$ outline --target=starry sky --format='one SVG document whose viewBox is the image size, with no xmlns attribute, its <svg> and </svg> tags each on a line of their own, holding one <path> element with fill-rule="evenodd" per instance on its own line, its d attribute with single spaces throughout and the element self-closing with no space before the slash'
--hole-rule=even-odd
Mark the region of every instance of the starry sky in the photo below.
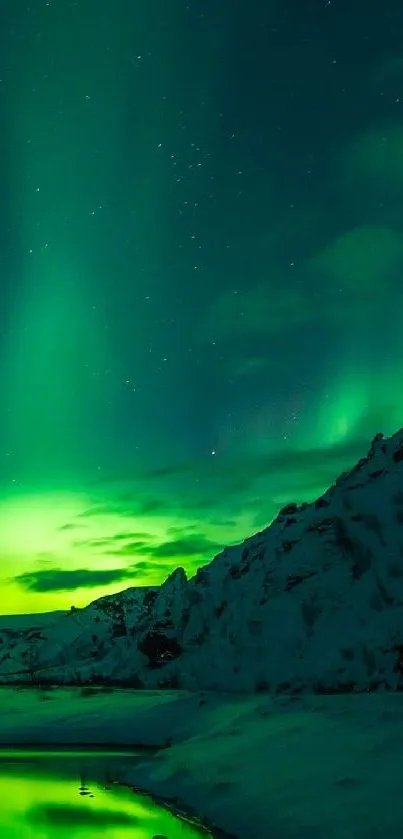
<svg viewBox="0 0 403 839">
<path fill-rule="evenodd" d="M 1 0 L 0 17 L 0 591 L 2 612 L 35 612 L 83 605 L 93 598 L 132 585 L 158 584 L 179 564 L 190 574 L 222 548 L 266 526 L 285 502 L 313 499 L 364 453 L 376 432 L 392 433 L 403 424 L 403 9 L 393 0 L 378 3 L 359 0 L 151 0 L 135 3 L 130 0 Z"/>
</svg>

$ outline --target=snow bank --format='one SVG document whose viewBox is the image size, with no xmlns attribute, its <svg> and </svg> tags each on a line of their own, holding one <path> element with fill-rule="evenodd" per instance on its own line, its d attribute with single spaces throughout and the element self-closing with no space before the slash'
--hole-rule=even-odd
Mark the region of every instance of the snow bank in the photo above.
<svg viewBox="0 0 403 839">
<path fill-rule="evenodd" d="M 58 688 L 50 691 L 1 688 L 0 693 L 0 748 L 4 745 L 28 746 L 37 745 L 57 745 L 64 746 L 95 745 L 109 747 L 142 745 L 159 748 L 165 745 L 177 729 L 185 737 L 189 731 L 187 717 L 190 706 L 197 706 L 196 696 L 189 700 L 186 694 L 166 691 L 154 692 L 136 692 L 128 690 L 117 690 L 113 691 Z M 186 706 L 186 713 L 181 709 L 184 702 Z"/>
<path fill-rule="evenodd" d="M 156 758 L 132 769 L 123 780 L 149 790 L 205 817 L 208 823 L 242 839 L 261 839 L 266 836 L 282 839 L 385 839 L 400 839 L 403 834 L 403 804 L 400 772 L 403 756 L 403 696 L 373 695 L 326 697 L 323 701 L 315 697 L 278 707 L 275 703 L 250 700 L 242 707 L 222 705 L 220 720 L 208 730 L 159 754 Z"/>
</svg>

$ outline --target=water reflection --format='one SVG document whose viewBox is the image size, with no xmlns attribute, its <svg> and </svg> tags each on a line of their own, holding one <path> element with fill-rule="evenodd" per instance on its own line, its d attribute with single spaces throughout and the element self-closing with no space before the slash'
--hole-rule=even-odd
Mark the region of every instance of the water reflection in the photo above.
<svg viewBox="0 0 403 839">
<path fill-rule="evenodd" d="M 169 839 L 199 839 L 207 834 L 178 819 L 146 797 L 136 795 L 129 790 L 118 786 L 114 781 L 117 771 L 137 758 L 126 753 L 32 752 L 4 752 L 0 752 L 0 837 L 11 839 L 91 839 L 97 837 L 108 839 L 151 839 L 155 836 L 163 836 Z"/>
</svg>

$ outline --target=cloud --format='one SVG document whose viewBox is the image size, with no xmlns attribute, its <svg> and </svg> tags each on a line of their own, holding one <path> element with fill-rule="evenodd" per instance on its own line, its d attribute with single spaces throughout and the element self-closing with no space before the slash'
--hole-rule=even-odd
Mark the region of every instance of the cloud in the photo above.
<svg viewBox="0 0 403 839">
<path fill-rule="evenodd" d="M 54 555 L 52 551 L 44 551 L 36 553 L 36 558 L 37 562 L 42 563 L 49 563 L 49 562 L 53 563 L 54 561 Z"/>
<path fill-rule="evenodd" d="M 135 573 L 142 577 L 149 577 L 154 578 L 158 575 L 159 580 L 163 580 L 177 568 L 178 566 L 172 563 L 169 559 L 165 560 L 159 560 L 157 564 L 151 559 L 144 558 L 135 562 L 132 567 Z"/>
<path fill-rule="evenodd" d="M 287 493 L 291 502 L 296 492 L 299 497 L 311 490 L 321 491 L 331 484 L 340 472 L 350 467 L 368 451 L 370 437 L 374 436 L 374 423 L 370 416 L 363 417 L 354 437 L 329 447 L 303 448 L 284 448 L 277 451 L 258 451 L 226 457 L 217 458 L 211 466 L 214 470 L 206 479 L 213 478 L 216 485 L 220 487 L 220 493 L 215 502 L 211 499 L 211 515 L 208 520 L 217 524 L 230 516 L 237 510 L 238 514 L 248 506 L 248 494 L 252 491 L 255 495 L 261 492 L 265 497 L 268 507 L 272 507 L 274 488 L 281 487 L 281 494 Z M 375 431 L 382 430 L 382 425 L 378 424 Z"/>
<path fill-rule="evenodd" d="M 111 551 L 118 549 L 120 545 L 123 552 L 127 546 L 126 546 L 121 543 L 127 542 L 138 545 L 145 545 L 154 540 L 151 534 L 144 532 L 130 532 L 125 533 L 113 534 L 109 536 L 77 540 L 72 543 L 74 547 L 93 549 L 105 548 Z M 110 551 L 106 550 L 101 553 L 107 553 Z"/>
<path fill-rule="evenodd" d="M 173 524 L 167 527 L 166 532 L 171 536 L 183 538 L 189 535 L 191 536 L 194 535 L 194 531 L 198 530 L 198 526 L 194 523 L 190 523 L 186 522 L 186 523 L 177 524 Z"/>
<path fill-rule="evenodd" d="M 211 309 L 204 327 L 205 336 L 208 340 L 232 338 L 236 336 L 259 335 L 273 335 L 285 329 L 290 329 L 306 320 L 307 316 L 313 317 L 314 308 L 309 294 L 301 287 L 294 287 L 290 284 L 283 283 L 280 287 L 273 283 L 258 283 L 254 288 L 236 293 L 232 292 L 227 292 L 217 298 Z"/>
<path fill-rule="evenodd" d="M 128 580 L 135 575 L 136 569 L 132 568 L 119 569 L 91 570 L 84 569 L 66 570 L 55 568 L 51 569 L 28 572 L 16 576 L 11 580 L 18 583 L 26 589 L 40 593 L 59 591 L 72 591 L 79 588 L 94 588 L 98 586 L 104 586 Z"/>
<path fill-rule="evenodd" d="M 232 360 L 236 375 L 249 376 L 265 370 L 273 362 L 267 351 L 271 339 L 278 337 L 279 333 L 291 331 L 308 324 L 345 323 L 347 318 L 356 317 L 357 308 L 363 316 L 364 310 L 373 311 L 385 294 L 385 284 L 392 286 L 397 282 L 395 272 L 403 261 L 403 237 L 390 228 L 374 225 L 362 225 L 341 234 L 311 257 L 307 258 L 294 268 L 292 277 L 273 277 L 250 288 L 236 292 L 228 291 L 216 298 L 202 326 L 202 341 L 236 341 L 235 356 Z M 266 352 L 260 344 L 263 338 Z M 238 350 L 243 343 L 243 353 Z"/>
<path fill-rule="evenodd" d="M 124 545 L 113 550 L 111 553 L 117 556 L 134 556 L 138 555 L 142 556 L 146 555 L 155 559 L 189 558 L 208 554 L 212 557 L 217 550 L 223 546 L 199 534 L 190 534 L 188 527 L 182 529 L 177 527 L 175 531 L 185 533 L 182 537 L 176 539 L 163 541 L 155 545 L 155 537 L 153 542 L 137 541 Z M 160 567 L 159 561 L 156 567 Z"/>
<path fill-rule="evenodd" d="M 362 418 L 354 437 L 331 447 L 301 448 L 284 448 L 277 451 L 259 451 L 203 461 L 194 460 L 193 473 L 202 475 L 207 485 L 211 482 L 220 487 L 218 495 L 212 494 L 201 499 L 188 497 L 182 504 L 183 515 L 192 515 L 192 520 L 183 520 L 168 527 L 166 532 L 177 538 L 158 543 L 156 534 L 141 532 L 121 534 L 85 543 L 91 547 L 104 547 L 103 553 L 119 556 L 148 555 L 155 557 L 181 557 L 202 555 L 222 547 L 200 535 L 200 517 L 217 525 L 232 516 L 235 500 L 237 509 L 245 506 L 244 495 L 256 486 L 267 485 L 267 504 L 272 505 L 271 497 L 273 485 L 281 484 L 281 494 L 287 486 L 291 501 L 295 492 L 301 493 L 330 485 L 339 473 L 355 463 L 368 447 L 368 441 L 374 433 L 375 419 L 372 412 Z M 375 430 L 382 430 L 382 423 L 377 421 Z M 226 496 L 223 504 L 223 490 Z"/>
<path fill-rule="evenodd" d="M 60 531 L 71 531 L 76 529 L 81 526 L 80 525 L 75 523 L 67 523 L 62 525 L 57 529 Z"/>
<path fill-rule="evenodd" d="M 136 511 L 136 505 L 132 502 L 128 507 L 127 501 L 128 497 L 127 495 L 123 496 L 115 495 L 110 502 L 100 503 L 95 504 L 78 513 L 76 517 L 78 519 L 84 519 L 102 517 L 108 517 L 115 515 L 130 517 L 133 517 Z M 133 494 L 130 499 L 134 502 L 138 495 Z"/>
<path fill-rule="evenodd" d="M 188 498 L 181 502 L 181 509 L 187 511 L 192 511 L 196 516 L 199 512 L 214 511 L 217 509 L 217 497 L 212 496 L 201 498 Z M 186 524 L 186 528 L 189 529 L 197 525 L 190 524 Z M 199 473 L 201 470 L 201 465 L 196 465 Z"/>
<path fill-rule="evenodd" d="M 149 553 L 156 558 L 160 557 L 165 558 L 200 556 L 211 552 L 212 559 L 214 551 L 222 549 L 222 546 L 200 535 L 195 535 L 161 543 L 149 549 Z"/>
<path fill-rule="evenodd" d="M 106 551 L 104 553 L 110 556 L 132 556 L 137 554 L 144 555 L 144 553 L 149 554 L 152 549 L 150 546 L 150 542 L 142 540 L 136 540 L 123 545 L 117 546 Z"/>
<path fill-rule="evenodd" d="M 181 475 L 192 470 L 192 463 L 183 461 L 183 462 L 173 464 L 143 471 L 140 476 L 141 479 L 169 478 L 175 476 Z"/>
<path fill-rule="evenodd" d="M 294 480 L 304 476 L 310 481 L 313 473 L 318 471 L 322 474 L 335 475 L 349 464 L 353 465 L 358 456 L 362 456 L 362 439 L 354 439 L 329 448 L 287 449 L 278 452 L 249 454 L 227 462 L 223 468 L 230 483 L 227 492 L 249 489 L 258 479 L 269 477 L 273 479 L 284 476 L 290 486 Z"/>
<path fill-rule="evenodd" d="M 400 95 L 403 79 L 403 57 L 399 54 L 383 60 L 376 67 L 372 77 L 371 91 L 377 96 L 385 94 L 385 85 L 387 85 L 388 96 L 392 96 L 395 101 Z"/>
<path fill-rule="evenodd" d="M 403 162 L 402 155 L 403 131 L 403 124 L 390 123 L 382 125 L 366 132 L 354 140 L 347 150 L 343 163 L 343 175 L 349 184 L 365 181 L 376 184 L 379 194 L 379 189 L 388 184 L 401 190 L 403 183 Z"/>
<path fill-rule="evenodd" d="M 99 505 L 99 504 L 88 508 L 85 510 L 77 514 L 77 518 L 88 518 L 95 517 L 101 515 L 110 514 L 111 510 L 107 505 Z"/>
<path fill-rule="evenodd" d="M 393 278 L 393 272 L 403 258 L 403 240 L 402 236 L 385 227 L 373 225 L 363 225 L 350 230 L 330 243 L 325 249 L 311 260 L 312 267 L 321 270 L 336 286 L 340 286 L 350 295 L 350 301 L 357 298 L 362 304 L 363 298 L 378 299 L 385 296 L 385 284 L 389 285 Z"/>
<path fill-rule="evenodd" d="M 278 361 L 272 358 L 267 358 L 263 356 L 252 356 L 231 359 L 231 369 L 232 375 L 241 378 L 249 378 L 253 376 L 260 376 L 263 372 L 267 372 L 274 368 Z"/>
<path fill-rule="evenodd" d="M 97 549 L 102 547 L 106 547 L 114 542 L 114 537 L 100 537 L 87 540 L 83 539 L 72 541 L 73 546 L 77 548 L 93 548 Z"/>
<path fill-rule="evenodd" d="M 150 514 L 163 512 L 167 506 L 166 501 L 158 498 L 150 498 L 140 502 L 136 507 L 136 513 L 140 515 L 150 515 Z"/>
</svg>

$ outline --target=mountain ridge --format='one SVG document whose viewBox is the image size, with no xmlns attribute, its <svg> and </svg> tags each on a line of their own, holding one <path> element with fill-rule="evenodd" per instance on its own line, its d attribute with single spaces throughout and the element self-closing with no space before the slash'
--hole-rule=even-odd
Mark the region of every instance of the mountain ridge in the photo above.
<svg viewBox="0 0 403 839">
<path fill-rule="evenodd" d="M 24 679 L 70 683 L 107 682 L 150 688 L 167 687 L 229 691 L 328 692 L 403 688 L 403 429 L 388 439 L 377 433 L 367 454 L 353 468 L 339 476 L 333 485 L 312 503 L 286 504 L 268 527 L 237 545 L 223 550 L 189 580 L 181 567 L 175 570 L 159 588 L 132 589 L 102 598 L 59 618 L 33 638 L 25 631 L 11 644 L 0 631 L 0 682 Z"/>
</svg>

